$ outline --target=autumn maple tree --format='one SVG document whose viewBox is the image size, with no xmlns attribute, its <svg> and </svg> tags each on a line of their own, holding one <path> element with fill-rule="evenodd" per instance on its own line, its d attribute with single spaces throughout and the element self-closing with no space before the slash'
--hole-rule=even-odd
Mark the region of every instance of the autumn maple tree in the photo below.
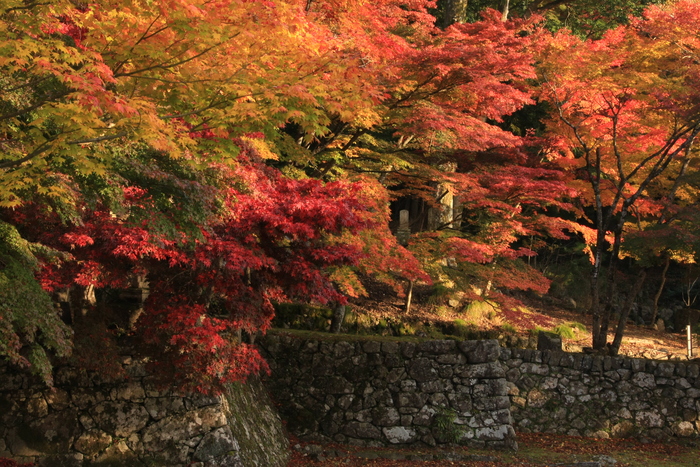
<svg viewBox="0 0 700 467">
<path fill-rule="evenodd" d="M 591 244 L 593 266 L 591 280 L 593 327 L 593 348 L 605 348 L 617 273 L 617 261 L 627 224 L 633 216 L 647 220 L 663 212 L 664 191 L 669 192 L 681 175 L 686 162 L 695 155 L 694 143 L 700 130 L 697 87 L 698 67 L 695 57 L 700 4 L 690 1 L 682 1 L 663 7 L 649 7 L 641 19 L 633 19 L 630 24 L 608 32 L 600 40 L 584 41 L 564 32 L 557 34 L 541 54 L 546 58 L 540 70 L 542 97 L 554 108 L 549 130 L 561 136 L 561 145 L 577 163 L 578 178 L 585 183 L 583 199 L 589 207 L 590 224 L 596 231 L 596 238 Z"/>
<path fill-rule="evenodd" d="M 694 154 L 696 86 L 695 43 L 695 2 L 680 2 L 675 10 L 659 8 L 594 42 L 563 33 L 548 38 L 537 17 L 484 10 L 477 22 L 436 26 L 432 0 L 116 1 L 82 4 L 59 0 L 49 3 L 0 0 L 0 297 L 0 354 L 51 379 L 50 355 L 66 356 L 75 342 L 74 356 L 82 365 L 107 367 L 118 336 L 139 340 L 162 374 L 176 375 L 186 388 L 210 392 L 266 367 L 255 348 L 241 336 L 269 329 L 276 302 L 293 301 L 338 304 L 365 292 L 361 276 L 389 283 L 401 294 L 407 282 L 440 280 L 444 260 L 473 286 L 470 298 L 492 300 L 514 310 L 518 307 L 508 290 L 528 289 L 546 293 L 548 279 L 521 259 L 534 255 L 542 240 L 577 233 L 590 239 L 584 213 L 596 212 L 595 270 L 599 271 L 610 234 L 616 258 L 630 211 L 652 217 L 664 201 L 646 194 L 674 183 L 659 176 L 677 172 Z M 391 233 L 392 204 L 420 203 L 426 221 L 404 246 Z M 507 117 L 539 102 L 556 109 L 543 135 L 531 128 L 515 129 Z M 150 285 L 149 299 L 135 310 L 110 309 L 110 298 L 134 287 Z M 684 12 L 683 28 L 675 27 L 672 11 Z M 594 202 L 578 204 L 582 191 Z M 603 315 L 594 309 L 600 332 Z"/>
</svg>

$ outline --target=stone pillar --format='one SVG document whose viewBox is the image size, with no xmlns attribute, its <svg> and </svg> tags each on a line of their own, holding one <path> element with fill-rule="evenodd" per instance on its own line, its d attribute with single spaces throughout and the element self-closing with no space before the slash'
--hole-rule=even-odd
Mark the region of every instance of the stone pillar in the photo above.
<svg viewBox="0 0 700 467">
<path fill-rule="evenodd" d="M 428 230 L 436 230 L 442 228 L 452 228 L 454 217 L 454 205 L 455 199 L 453 187 L 447 183 L 438 183 L 436 189 L 435 196 L 439 206 L 429 208 L 428 214 Z M 456 164 L 450 163 L 439 166 L 444 172 L 456 172 Z"/>
</svg>

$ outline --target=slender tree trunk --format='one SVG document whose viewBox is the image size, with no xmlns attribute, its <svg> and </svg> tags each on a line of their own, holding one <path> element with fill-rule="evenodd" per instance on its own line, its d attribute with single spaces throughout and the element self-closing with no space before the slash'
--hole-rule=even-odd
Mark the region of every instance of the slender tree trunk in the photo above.
<svg viewBox="0 0 700 467">
<path fill-rule="evenodd" d="M 627 297 L 619 319 L 614 340 L 611 347 L 610 352 L 611 355 L 617 355 L 620 347 L 629 314 L 636 298 L 640 292 L 646 277 L 646 271 L 642 271 L 638 277 L 632 289 L 629 293 Z"/>
<path fill-rule="evenodd" d="M 661 281 L 656 293 L 654 297 L 652 318 L 651 319 L 651 325 L 655 324 L 658 314 L 658 303 L 664 288 L 670 263 L 670 256 L 666 255 L 664 266 L 661 277 Z"/>
<path fill-rule="evenodd" d="M 505 0 L 504 5 L 502 11 L 502 16 L 501 20 L 502 22 L 506 22 L 508 20 L 509 10 L 509 0 Z"/>
<path fill-rule="evenodd" d="M 600 343 L 601 337 L 601 329 L 602 315 L 600 291 L 600 275 L 602 267 L 602 252 L 605 246 L 605 237 L 604 232 L 599 231 L 596 246 L 593 268 L 591 275 L 591 297 L 592 301 L 591 305 L 592 323 L 592 348 L 597 349 L 602 348 L 606 342 Z"/>
<path fill-rule="evenodd" d="M 405 314 L 409 314 L 411 307 L 413 289 L 414 285 L 414 281 L 410 279 L 409 284 L 407 295 L 405 307 Z"/>
</svg>

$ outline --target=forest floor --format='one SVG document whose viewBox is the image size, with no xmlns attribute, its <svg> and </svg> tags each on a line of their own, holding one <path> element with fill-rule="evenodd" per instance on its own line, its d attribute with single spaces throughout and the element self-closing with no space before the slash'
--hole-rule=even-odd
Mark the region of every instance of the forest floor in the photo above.
<svg viewBox="0 0 700 467">
<path fill-rule="evenodd" d="M 514 333 L 523 339 L 533 338 L 533 329 L 551 330 L 558 326 L 578 323 L 585 326 L 585 330 L 570 325 L 573 337 L 563 337 L 563 350 L 571 352 L 581 352 L 584 347 L 590 347 L 592 316 L 584 311 L 567 308 L 565 302 L 546 296 L 525 295 L 518 297 L 526 306 L 522 313 L 486 312 L 476 315 L 466 312 L 461 303 L 456 306 L 449 306 L 448 300 L 436 301 L 421 295 L 421 290 L 416 294 L 409 313 L 405 314 L 405 298 L 399 297 L 389 288 L 376 285 L 369 290 L 370 296 L 352 300 L 351 306 L 355 313 L 371 318 L 372 322 L 400 322 L 413 323 L 412 329 L 416 335 L 421 335 L 421 330 L 432 329 L 450 329 L 458 321 L 469 321 L 472 330 L 493 335 L 503 334 L 503 325 L 509 325 L 515 329 Z M 639 326 L 628 322 L 619 353 L 628 357 L 665 360 L 670 359 L 687 360 L 687 338 L 685 333 L 675 333 L 654 329 L 650 326 Z M 696 334 L 693 339 L 693 357 L 700 357 L 700 343 Z M 611 326 L 608 341 L 612 343 L 616 321 Z"/>
</svg>

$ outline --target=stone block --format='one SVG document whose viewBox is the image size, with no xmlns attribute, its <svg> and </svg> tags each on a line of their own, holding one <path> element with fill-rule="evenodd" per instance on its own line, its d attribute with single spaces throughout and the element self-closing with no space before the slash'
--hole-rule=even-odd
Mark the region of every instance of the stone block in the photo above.
<svg viewBox="0 0 700 467">
<path fill-rule="evenodd" d="M 412 428 L 408 428 L 403 426 L 396 426 L 389 428 L 383 428 L 382 431 L 387 440 L 392 444 L 404 444 L 413 442 L 417 440 L 418 436 L 416 430 Z"/>
<path fill-rule="evenodd" d="M 361 344 L 364 352 L 369 354 L 370 353 L 379 353 L 381 349 L 381 343 L 377 341 L 367 341 Z"/>
<path fill-rule="evenodd" d="M 683 437 L 688 437 L 695 436 L 696 432 L 694 424 L 689 421 L 681 421 L 674 424 L 672 430 L 673 428 L 673 432 L 676 436 Z"/>
<path fill-rule="evenodd" d="M 497 362 L 500 355 L 500 346 L 497 340 L 491 339 L 490 340 L 472 341 L 463 341 L 458 343 L 459 348 L 466 355 L 468 363 L 475 364 L 479 364 L 493 362 Z"/>
<path fill-rule="evenodd" d="M 376 425 L 382 427 L 393 426 L 397 425 L 400 421 L 400 415 L 397 409 L 390 407 L 380 407 L 372 410 L 372 422 Z"/>
<path fill-rule="evenodd" d="M 656 382 L 653 374 L 643 372 L 639 372 L 634 374 L 631 379 L 631 384 L 639 388 L 647 390 L 656 388 Z"/>
<path fill-rule="evenodd" d="M 675 364 L 670 362 L 663 362 L 659 364 L 654 373 L 655 376 L 666 378 L 670 378 L 674 376 L 675 370 Z"/>
<path fill-rule="evenodd" d="M 382 342 L 381 349 L 382 349 L 382 353 L 389 354 L 395 354 L 399 352 L 399 346 L 398 342 L 393 342 L 389 341 L 387 342 Z"/>
<path fill-rule="evenodd" d="M 455 352 L 456 348 L 456 342 L 453 340 L 433 340 L 429 341 L 422 342 L 417 345 L 417 350 L 424 353 L 429 354 L 436 355 L 447 354 Z"/>
<path fill-rule="evenodd" d="M 196 460 L 207 462 L 212 462 L 222 458 L 232 451 L 238 451 L 240 448 L 231 431 L 230 427 L 224 426 L 211 431 L 204 436 L 196 447 L 193 457 Z"/>
<path fill-rule="evenodd" d="M 433 361 L 427 358 L 418 358 L 408 364 L 408 374 L 414 379 L 419 382 L 432 381 L 438 379 L 438 374 Z"/>
<path fill-rule="evenodd" d="M 76 440 L 74 444 L 74 448 L 81 453 L 85 455 L 92 456 L 98 454 L 112 444 L 113 437 L 102 431 L 94 430 L 96 431 L 87 431 L 80 435 Z"/>
<path fill-rule="evenodd" d="M 505 378 L 505 372 L 502 366 L 497 362 L 495 361 L 490 363 L 483 363 L 471 365 L 459 366 L 455 368 L 455 374 L 463 378 Z"/>
<path fill-rule="evenodd" d="M 346 436 L 353 438 L 364 439 L 375 439 L 377 440 L 382 438 L 382 434 L 380 430 L 372 424 L 354 421 L 351 421 L 342 429 L 342 433 Z"/>
<path fill-rule="evenodd" d="M 562 342 L 561 337 L 553 333 L 549 333 L 541 330 L 538 334 L 537 346 L 537 350 L 542 351 L 562 351 Z"/>
<path fill-rule="evenodd" d="M 663 417 L 654 409 L 650 410 L 638 412 L 635 417 L 636 424 L 642 428 L 646 428 L 663 427 L 664 423 Z"/>
<path fill-rule="evenodd" d="M 401 355 L 405 358 L 413 358 L 416 352 L 416 344 L 412 342 L 402 342 L 401 344 L 400 342 Z"/>
<path fill-rule="evenodd" d="M 129 402 L 120 401 L 116 402 L 106 401 L 97 405 L 90 410 L 90 414 L 100 429 L 116 437 L 123 437 L 133 432 L 138 431 L 145 427 L 149 420 L 149 414 L 143 405 Z"/>
</svg>

